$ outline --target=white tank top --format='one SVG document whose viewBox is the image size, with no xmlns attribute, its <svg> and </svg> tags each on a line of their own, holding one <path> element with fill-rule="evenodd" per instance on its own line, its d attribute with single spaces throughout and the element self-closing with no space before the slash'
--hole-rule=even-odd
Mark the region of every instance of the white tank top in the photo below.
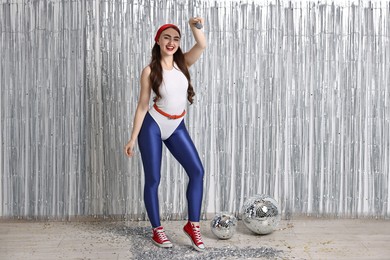
<svg viewBox="0 0 390 260">
<path fill-rule="evenodd" d="M 161 97 L 156 103 L 159 109 L 171 115 L 180 115 L 186 109 L 187 103 L 187 97 L 188 81 L 186 77 L 179 69 L 175 63 L 173 70 L 163 70 L 163 81 L 161 84 L 159 89 Z M 184 118 L 184 117 L 177 119 L 170 119 L 162 115 L 158 112 L 152 107 L 149 111 L 150 114 L 159 126 L 161 132 L 161 136 L 162 140 L 168 139 L 178 126 Z"/>
</svg>

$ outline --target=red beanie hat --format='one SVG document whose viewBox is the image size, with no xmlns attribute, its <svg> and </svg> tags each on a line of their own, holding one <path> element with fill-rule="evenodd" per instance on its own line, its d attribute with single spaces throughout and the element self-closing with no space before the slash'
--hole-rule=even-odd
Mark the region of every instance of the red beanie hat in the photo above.
<svg viewBox="0 0 390 260">
<path fill-rule="evenodd" d="M 174 28 L 177 32 L 178 30 L 179 35 L 181 36 L 180 30 L 179 29 L 176 25 L 172 24 L 164 24 L 166 25 L 162 25 L 158 30 L 155 37 L 155 42 L 157 42 L 160 36 L 163 31 L 169 28 Z"/>
</svg>

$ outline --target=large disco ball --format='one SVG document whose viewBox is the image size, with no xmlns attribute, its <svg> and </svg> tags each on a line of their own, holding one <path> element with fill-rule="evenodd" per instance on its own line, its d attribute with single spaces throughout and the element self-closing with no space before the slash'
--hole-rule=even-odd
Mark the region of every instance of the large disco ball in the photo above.
<svg viewBox="0 0 390 260">
<path fill-rule="evenodd" d="M 232 215 L 231 214 L 222 212 L 222 213 L 217 214 L 212 220 L 210 224 L 211 230 L 214 235 L 221 239 L 229 239 L 235 234 L 237 225 L 237 218 Z"/>
<path fill-rule="evenodd" d="M 242 208 L 242 215 L 243 223 L 252 231 L 258 234 L 263 234 L 261 235 L 272 233 L 277 225 L 279 224 L 281 217 L 279 207 L 277 201 L 268 195 L 256 195 L 246 200 Z"/>
</svg>

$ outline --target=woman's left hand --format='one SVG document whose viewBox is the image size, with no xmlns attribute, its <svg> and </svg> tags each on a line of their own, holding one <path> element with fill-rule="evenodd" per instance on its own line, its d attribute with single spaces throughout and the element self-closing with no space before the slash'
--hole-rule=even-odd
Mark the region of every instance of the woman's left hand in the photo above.
<svg viewBox="0 0 390 260">
<path fill-rule="evenodd" d="M 200 23 L 203 27 L 204 23 L 204 19 L 201 17 L 192 17 L 191 19 L 190 17 L 189 24 L 191 27 L 195 27 L 195 24 Z"/>
</svg>

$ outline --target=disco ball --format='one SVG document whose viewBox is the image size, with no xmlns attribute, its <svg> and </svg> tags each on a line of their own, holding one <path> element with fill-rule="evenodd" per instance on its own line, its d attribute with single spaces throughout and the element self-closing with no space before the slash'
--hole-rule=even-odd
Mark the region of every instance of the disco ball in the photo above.
<svg viewBox="0 0 390 260">
<path fill-rule="evenodd" d="M 211 230 L 214 235 L 221 239 L 229 239 L 235 234 L 237 225 L 237 219 L 233 215 L 226 213 L 218 213 L 212 220 L 210 224 Z"/>
<path fill-rule="evenodd" d="M 265 235 L 273 232 L 275 228 L 279 223 L 281 218 L 279 207 L 277 201 L 268 195 L 256 195 L 246 200 L 242 208 L 243 213 L 242 216 L 243 222 L 247 228 L 255 233 Z"/>
</svg>

